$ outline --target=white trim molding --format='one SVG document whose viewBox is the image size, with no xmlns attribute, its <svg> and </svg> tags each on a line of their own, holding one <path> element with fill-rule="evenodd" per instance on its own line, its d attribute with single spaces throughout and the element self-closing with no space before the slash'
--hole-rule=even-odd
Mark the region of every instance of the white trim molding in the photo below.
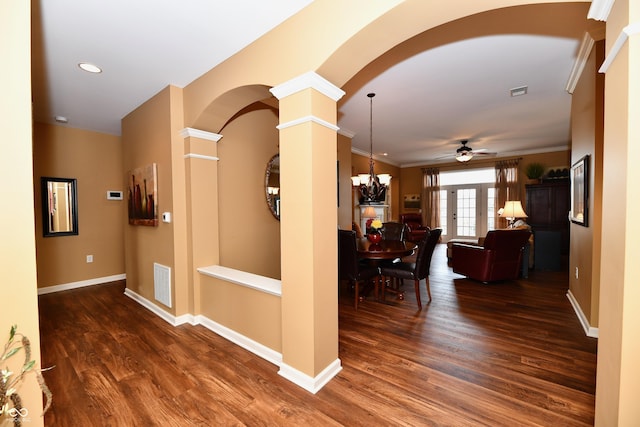
<svg viewBox="0 0 640 427">
<path fill-rule="evenodd" d="M 567 297 L 569 300 L 584 330 L 586 335 L 593 338 L 599 338 L 599 329 L 591 326 L 587 318 L 583 312 L 578 302 L 573 295 L 570 289 L 567 293 Z"/>
<path fill-rule="evenodd" d="M 126 280 L 126 274 L 119 274 L 115 275 L 102 277 L 80 281 L 70 283 L 51 286 L 38 289 L 38 295 L 41 295 L 58 292 L 80 288 L 90 286 L 108 283 L 116 281 Z"/>
<path fill-rule="evenodd" d="M 582 73 L 595 43 L 595 41 L 589 32 L 585 32 L 577 56 L 575 60 L 566 86 L 566 90 L 569 94 L 573 94 L 573 93 Z"/>
<path fill-rule="evenodd" d="M 215 156 L 210 156 L 192 153 L 187 153 L 189 154 L 185 154 L 184 157 L 186 159 L 191 158 L 208 160 L 217 161 L 219 160 L 219 158 Z"/>
<path fill-rule="evenodd" d="M 610 13 L 612 7 L 615 0 L 592 0 L 592 3 L 589 9 L 587 17 L 588 19 L 592 19 L 600 21 L 606 21 Z"/>
<path fill-rule="evenodd" d="M 251 273 L 218 265 L 197 268 L 198 273 L 223 280 L 276 296 L 282 296 L 282 286 L 280 280 L 258 275 Z"/>
<path fill-rule="evenodd" d="M 611 48 L 609 53 L 606 58 L 599 70 L 600 73 L 606 73 L 608 69 L 623 46 L 628 38 L 636 34 L 640 33 L 640 22 L 636 22 L 628 25 L 622 29 L 620 34 Z"/>
<path fill-rule="evenodd" d="M 324 78 L 312 71 L 308 72 L 270 89 L 270 92 L 279 100 L 293 94 L 309 88 L 312 88 L 332 99 L 336 102 L 345 95 L 345 92 Z"/>
<path fill-rule="evenodd" d="M 315 394 L 334 377 L 342 370 L 340 358 L 335 360 L 315 377 L 311 377 L 296 369 L 284 363 L 280 365 L 279 375 L 308 391 Z"/>
<path fill-rule="evenodd" d="M 196 318 L 196 322 L 231 342 L 245 349 L 271 363 L 279 367 L 282 362 L 282 354 L 271 349 L 245 336 L 222 325 L 202 315 L 198 315 Z"/>
<path fill-rule="evenodd" d="M 180 134 L 183 138 L 190 137 L 194 137 L 202 139 L 209 140 L 214 142 L 218 142 L 223 136 L 215 133 L 187 127 L 181 130 Z"/>
<path fill-rule="evenodd" d="M 180 316 L 175 316 L 169 313 L 153 302 L 140 295 L 128 288 L 125 288 L 124 293 L 125 295 L 155 314 L 173 326 L 178 326 L 187 323 L 193 325 L 197 324 L 193 315 L 187 314 Z"/>
<path fill-rule="evenodd" d="M 301 124 L 305 123 L 310 122 L 316 123 L 335 131 L 339 131 L 339 127 L 335 125 L 317 117 L 309 115 L 309 116 L 302 117 L 285 123 L 279 124 L 276 128 L 280 130 Z"/>
</svg>

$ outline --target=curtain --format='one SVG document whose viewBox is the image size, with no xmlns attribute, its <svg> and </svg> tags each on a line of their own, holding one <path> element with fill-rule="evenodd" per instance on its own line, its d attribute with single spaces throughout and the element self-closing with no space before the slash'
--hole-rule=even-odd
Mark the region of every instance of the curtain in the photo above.
<svg viewBox="0 0 640 427">
<path fill-rule="evenodd" d="M 502 228 L 506 228 L 508 224 L 506 219 L 498 216 L 497 210 L 504 207 L 506 201 L 514 201 L 521 200 L 520 193 L 520 187 L 518 182 L 519 170 L 519 159 L 513 159 L 496 162 L 495 170 L 496 172 L 496 205 L 495 219 L 496 229 Z"/>
<path fill-rule="evenodd" d="M 422 203 L 421 201 L 423 224 L 431 228 L 435 228 L 440 227 L 440 195 L 439 172 L 439 168 L 428 168 L 422 169 L 423 175 Z"/>
</svg>

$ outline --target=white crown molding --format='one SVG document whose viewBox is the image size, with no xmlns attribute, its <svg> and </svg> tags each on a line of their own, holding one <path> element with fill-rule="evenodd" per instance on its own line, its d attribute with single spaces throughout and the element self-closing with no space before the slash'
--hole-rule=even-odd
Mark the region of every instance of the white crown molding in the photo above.
<svg viewBox="0 0 640 427">
<path fill-rule="evenodd" d="M 606 73 L 608 69 L 611 65 L 615 59 L 615 58 L 629 37 L 634 35 L 640 33 L 640 22 L 635 22 L 637 23 L 630 24 L 623 28 L 620 34 L 611 48 L 609 53 L 606 58 L 599 70 L 600 73 Z"/>
<path fill-rule="evenodd" d="M 596 20 L 601 21 L 606 21 L 610 13 L 612 7 L 615 0 L 593 0 L 588 12 L 587 18 Z"/>
<path fill-rule="evenodd" d="M 335 125 L 317 117 L 309 115 L 309 116 L 302 117 L 276 126 L 277 129 L 280 130 L 295 126 L 301 124 L 305 123 L 310 122 L 316 123 L 335 131 L 339 131 L 339 127 Z"/>
<path fill-rule="evenodd" d="M 589 32 L 585 32 L 577 56 L 575 60 L 566 86 L 566 91 L 572 95 L 583 71 L 592 50 L 595 41 Z"/>
<path fill-rule="evenodd" d="M 338 133 L 348 138 L 353 139 L 354 135 L 355 137 L 355 132 L 351 131 L 347 129 L 340 128 L 338 131 Z"/>
<path fill-rule="evenodd" d="M 211 132 L 201 130 L 193 128 L 185 128 L 180 131 L 180 135 L 184 138 L 189 137 L 194 137 L 202 139 L 209 140 L 214 142 L 218 142 L 222 137 L 222 135 Z"/>
<path fill-rule="evenodd" d="M 270 92 L 279 100 L 293 94 L 309 88 L 312 88 L 332 99 L 337 101 L 344 96 L 345 92 L 313 71 L 310 71 L 286 82 L 270 89 Z"/>
</svg>

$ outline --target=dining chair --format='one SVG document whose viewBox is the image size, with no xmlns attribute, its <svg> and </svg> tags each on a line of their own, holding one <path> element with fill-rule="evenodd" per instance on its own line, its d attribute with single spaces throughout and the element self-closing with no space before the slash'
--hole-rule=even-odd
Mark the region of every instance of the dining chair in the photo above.
<svg viewBox="0 0 640 427">
<path fill-rule="evenodd" d="M 373 280 L 375 297 L 377 299 L 378 295 L 379 267 L 359 262 L 358 258 L 355 232 L 351 230 L 338 230 L 339 235 L 338 256 L 339 280 L 346 280 L 354 287 L 354 306 L 357 311 L 358 307 L 358 302 L 364 299 L 360 295 L 361 285 Z"/>
<path fill-rule="evenodd" d="M 429 273 L 432 256 L 435 248 L 441 236 L 442 228 L 435 228 L 428 231 L 424 239 L 418 243 L 418 249 L 415 262 L 400 262 L 382 266 L 380 268 L 380 273 L 383 285 L 382 294 L 384 300 L 386 289 L 385 285 L 387 278 L 404 279 L 414 280 L 416 298 L 419 309 L 422 309 L 420 293 L 420 281 L 425 279 L 427 292 L 429 297 L 429 301 L 431 301 L 431 296 L 429 278 Z"/>
<path fill-rule="evenodd" d="M 384 222 L 381 231 L 383 239 L 388 240 L 395 240 L 402 241 L 406 240 L 407 226 L 404 224 L 397 222 Z"/>
</svg>

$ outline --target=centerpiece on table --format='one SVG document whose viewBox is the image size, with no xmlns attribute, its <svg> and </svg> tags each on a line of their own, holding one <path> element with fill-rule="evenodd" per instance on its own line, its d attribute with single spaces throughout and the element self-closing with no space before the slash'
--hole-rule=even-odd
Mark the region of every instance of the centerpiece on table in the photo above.
<svg viewBox="0 0 640 427">
<path fill-rule="evenodd" d="M 371 219 L 367 221 L 366 227 L 367 233 L 367 238 L 370 242 L 375 243 L 379 243 L 382 239 L 381 229 L 382 227 L 382 222 L 378 219 Z"/>
</svg>

